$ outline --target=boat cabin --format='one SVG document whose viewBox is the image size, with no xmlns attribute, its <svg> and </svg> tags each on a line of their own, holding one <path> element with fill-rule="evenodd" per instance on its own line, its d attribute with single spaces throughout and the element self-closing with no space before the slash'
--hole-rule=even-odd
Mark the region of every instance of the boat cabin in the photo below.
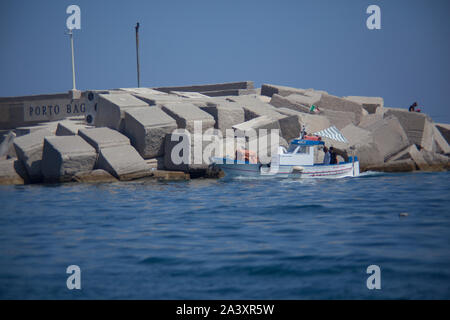
<svg viewBox="0 0 450 320">
<path fill-rule="evenodd" d="M 283 147 L 280 148 L 279 159 L 279 165 L 291 165 L 293 166 L 301 164 L 302 165 L 314 165 L 314 151 L 317 146 L 325 145 L 323 141 L 317 140 L 294 139 L 290 144 L 287 150 Z"/>
</svg>

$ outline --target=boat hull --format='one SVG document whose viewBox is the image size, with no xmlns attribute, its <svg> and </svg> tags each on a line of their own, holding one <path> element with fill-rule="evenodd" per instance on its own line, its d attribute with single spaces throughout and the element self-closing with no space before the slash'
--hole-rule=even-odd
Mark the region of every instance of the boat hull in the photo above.
<svg viewBox="0 0 450 320">
<path fill-rule="evenodd" d="M 248 163 L 249 162 L 235 161 L 226 163 L 224 159 L 219 159 L 223 161 L 218 161 L 215 158 L 214 165 L 224 171 L 226 177 L 265 177 L 269 178 L 273 177 L 284 178 L 306 179 L 317 178 L 327 178 L 331 179 L 349 177 L 354 177 L 359 175 L 359 163 L 358 161 L 333 165 L 321 165 L 303 166 L 281 165 L 277 167 L 273 167 L 265 165 Z"/>
</svg>

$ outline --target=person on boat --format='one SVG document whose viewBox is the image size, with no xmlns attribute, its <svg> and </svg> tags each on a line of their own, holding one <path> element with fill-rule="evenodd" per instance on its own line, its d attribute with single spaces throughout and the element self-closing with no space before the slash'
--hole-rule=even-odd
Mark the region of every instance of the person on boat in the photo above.
<svg viewBox="0 0 450 320">
<path fill-rule="evenodd" d="M 337 164 L 337 154 L 334 149 L 335 148 L 331 147 L 329 148 L 330 158 L 330 164 Z"/>
<path fill-rule="evenodd" d="M 325 146 L 323 150 L 325 154 L 324 157 L 323 163 L 324 165 L 328 165 L 330 164 L 331 156 L 329 151 L 327 147 Z"/>
</svg>

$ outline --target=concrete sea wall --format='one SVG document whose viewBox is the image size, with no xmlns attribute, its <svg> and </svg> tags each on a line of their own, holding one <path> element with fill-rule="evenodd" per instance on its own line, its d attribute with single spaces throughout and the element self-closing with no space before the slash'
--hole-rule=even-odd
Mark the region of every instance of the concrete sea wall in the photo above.
<svg viewBox="0 0 450 320">
<path fill-rule="evenodd" d="M 198 148 L 205 150 L 211 146 L 204 141 L 213 141 L 231 131 L 232 141 L 216 147 L 223 148 L 223 154 L 233 158 L 241 141 L 249 140 L 248 132 L 260 129 L 278 129 L 280 145 L 287 145 L 291 139 L 298 137 L 303 126 L 309 134 L 335 125 L 348 140 L 348 144 L 324 138 L 326 145 L 336 147 L 341 161 L 355 152 L 360 161 L 361 171 L 370 170 L 397 172 L 422 170 L 431 171 L 448 170 L 450 166 L 450 124 L 435 123 L 427 114 L 410 112 L 404 108 L 385 108 L 383 98 L 354 96 L 339 97 L 322 90 L 293 88 L 267 84 L 256 90 L 251 81 L 229 83 L 155 88 L 126 88 L 28 96 L 0 98 L 0 184 L 15 184 L 53 182 L 107 182 L 145 178 L 164 180 L 184 180 L 194 177 L 219 177 L 222 173 L 212 170 L 208 158 L 194 164 L 177 163 L 172 157 L 183 137 L 191 141 L 201 140 Z M 192 133 L 185 136 L 173 131 L 185 129 Z M 315 161 L 322 162 L 323 152 L 318 151 Z M 200 134 L 193 131 L 200 120 L 201 124 Z M 187 153 L 186 157 L 192 157 L 193 149 Z M 319 110 L 309 111 L 314 104 Z M 258 135 L 256 139 L 268 138 Z"/>
</svg>

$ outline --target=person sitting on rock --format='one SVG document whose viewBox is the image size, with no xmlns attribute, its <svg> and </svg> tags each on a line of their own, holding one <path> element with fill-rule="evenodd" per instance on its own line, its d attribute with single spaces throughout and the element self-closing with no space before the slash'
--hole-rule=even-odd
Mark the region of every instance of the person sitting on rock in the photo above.
<svg viewBox="0 0 450 320">
<path fill-rule="evenodd" d="M 336 164 L 337 164 L 337 155 L 333 147 L 330 147 L 329 151 L 330 153 L 330 163 L 331 165 Z"/>
<path fill-rule="evenodd" d="M 417 108 L 418 106 L 417 102 L 414 102 L 409 108 L 409 112 L 421 112 L 421 110 L 419 109 L 416 110 L 416 106 Z"/>
<path fill-rule="evenodd" d="M 331 156 L 329 151 L 327 147 L 325 146 L 323 150 L 325 154 L 324 157 L 323 164 L 325 165 L 329 165 L 330 163 L 331 158 L 330 158 Z"/>
</svg>

